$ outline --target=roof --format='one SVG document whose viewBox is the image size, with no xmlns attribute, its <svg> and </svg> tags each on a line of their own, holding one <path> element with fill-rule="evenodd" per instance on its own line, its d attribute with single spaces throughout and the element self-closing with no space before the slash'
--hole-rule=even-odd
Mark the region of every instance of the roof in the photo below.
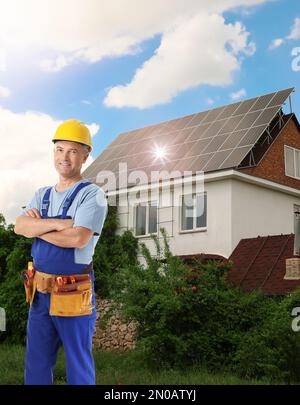
<svg viewBox="0 0 300 405">
<path fill-rule="evenodd" d="M 229 258 L 233 263 L 233 267 L 229 274 L 229 280 L 236 286 L 245 291 L 251 291 L 255 289 L 261 289 L 266 295 L 283 295 L 293 291 L 296 287 L 300 285 L 300 280 L 284 280 L 284 276 L 286 271 L 286 258 L 299 257 L 293 255 L 294 238 L 294 234 L 263 236 L 259 236 L 255 238 L 241 239 Z"/>
<path fill-rule="evenodd" d="M 164 170 L 170 172 L 178 171 L 180 178 L 184 171 L 202 171 L 207 172 L 238 167 L 266 132 L 272 136 L 272 131 L 282 127 L 279 122 L 283 115 L 282 110 L 282 105 L 294 89 L 287 89 L 198 113 L 145 127 L 121 134 L 107 147 L 83 173 L 83 177 L 98 183 L 105 183 L 104 179 L 99 179 L 99 174 L 108 171 L 118 178 L 119 163 L 127 163 L 127 176 L 134 170 L 142 170 L 148 178 L 141 179 L 140 183 L 147 183 L 151 177 L 151 172 Z M 165 157 L 157 156 L 156 152 L 158 148 L 164 151 Z M 111 188 L 120 188 L 117 184 Z"/>
<path fill-rule="evenodd" d="M 228 260 L 224 257 L 220 255 L 214 254 L 207 254 L 201 253 L 199 254 L 181 255 L 177 255 L 184 263 L 188 265 L 192 265 L 195 260 L 213 260 L 222 261 L 226 261 Z"/>
</svg>

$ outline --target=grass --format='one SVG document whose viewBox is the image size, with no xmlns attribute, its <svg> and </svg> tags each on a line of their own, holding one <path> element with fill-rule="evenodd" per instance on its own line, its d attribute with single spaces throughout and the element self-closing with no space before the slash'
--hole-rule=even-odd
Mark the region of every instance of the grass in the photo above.
<svg viewBox="0 0 300 405">
<path fill-rule="evenodd" d="M 139 353 L 134 351 L 125 353 L 103 352 L 97 351 L 94 355 L 95 364 L 97 376 L 97 384 L 114 384 L 159 385 L 182 385 L 189 384 L 193 385 L 202 384 L 256 384 L 260 382 L 254 381 L 246 381 L 234 376 L 226 374 L 215 374 L 209 373 L 200 368 L 179 369 L 171 369 L 159 371 L 152 371 L 144 363 L 143 358 Z"/>
<path fill-rule="evenodd" d="M 96 383 L 100 385 L 116 385 L 120 384 L 125 385 L 189 385 L 237 385 L 270 384 L 270 382 L 263 380 L 248 380 L 242 379 L 230 374 L 212 374 L 200 368 L 190 368 L 185 370 L 171 369 L 159 371 L 153 371 L 146 367 L 142 357 L 139 353 L 135 351 L 123 353 L 113 352 L 104 352 L 98 350 L 94 352 L 94 357 L 96 372 Z M 23 384 L 23 377 L 25 353 L 25 347 L 18 345 L 14 345 L 0 344 L 0 384 L 14 384 L 16 385 Z M 54 380 L 55 384 L 65 384 L 65 357 L 62 349 L 59 354 L 54 376 Z"/>
</svg>

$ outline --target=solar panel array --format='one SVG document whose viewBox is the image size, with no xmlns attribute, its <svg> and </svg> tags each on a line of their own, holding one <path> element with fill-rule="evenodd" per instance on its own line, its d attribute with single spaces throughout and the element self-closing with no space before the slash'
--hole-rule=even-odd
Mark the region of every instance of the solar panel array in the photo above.
<svg viewBox="0 0 300 405">
<path fill-rule="evenodd" d="M 202 112 L 135 130 L 121 134 L 111 143 L 87 169 L 82 176 L 95 182 L 99 172 L 106 170 L 113 172 L 117 175 L 119 171 L 119 163 L 127 163 L 127 173 L 137 170 L 141 170 L 150 176 L 152 171 L 180 171 L 183 175 L 183 171 L 214 171 L 238 166 L 253 147 L 282 107 L 282 105 L 293 90 L 292 88 L 287 89 Z M 164 149 L 165 157 L 158 157 L 156 153 L 157 148 Z"/>
</svg>

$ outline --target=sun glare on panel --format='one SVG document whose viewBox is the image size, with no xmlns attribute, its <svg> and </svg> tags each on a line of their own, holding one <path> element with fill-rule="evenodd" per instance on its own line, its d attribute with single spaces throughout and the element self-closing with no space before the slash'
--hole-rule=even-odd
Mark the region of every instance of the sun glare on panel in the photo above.
<svg viewBox="0 0 300 405">
<path fill-rule="evenodd" d="M 166 157 L 166 152 L 164 147 L 156 147 L 155 152 L 155 154 L 157 158 L 161 158 L 162 159 Z"/>
<path fill-rule="evenodd" d="M 161 145 L 154 145 L 154 146 L 152 149 L 152 153 L 154 157 L 154 162 L 156 163 L 157 161 L 161 162 L 165 162 L 166 159 L 167 161 L 167 155 L 168 155 L 166 147 Z"/>
</svg>

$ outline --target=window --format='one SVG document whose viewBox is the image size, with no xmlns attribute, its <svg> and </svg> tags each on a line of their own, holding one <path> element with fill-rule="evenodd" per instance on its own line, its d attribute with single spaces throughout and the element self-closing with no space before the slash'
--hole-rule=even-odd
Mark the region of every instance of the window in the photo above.
<svg viewBox="0 0 300 405">
<path fill-rule="evenodd" d="M 135 232 L 136 236 L 147 235 L 151 233 L 157 233 L 158 211 L 157 202 L 153 201 L 152 202 L 142 203 L 135 206 Z"/>
<path fill-rule="evenodd" d="M 285 174 L 288 176 L 300 179 L 300 150 L 293 148 L 290 147 L 285 145 Z"/>
<path fill-rule="evenodd" d="M 206 192 L 202 194 L 192 195 L 188 195 L 182 196 L 181 213 L 181 230 L 184 231 L 199 229 L 207 227 L 207 197 Z"/>
</svg>

